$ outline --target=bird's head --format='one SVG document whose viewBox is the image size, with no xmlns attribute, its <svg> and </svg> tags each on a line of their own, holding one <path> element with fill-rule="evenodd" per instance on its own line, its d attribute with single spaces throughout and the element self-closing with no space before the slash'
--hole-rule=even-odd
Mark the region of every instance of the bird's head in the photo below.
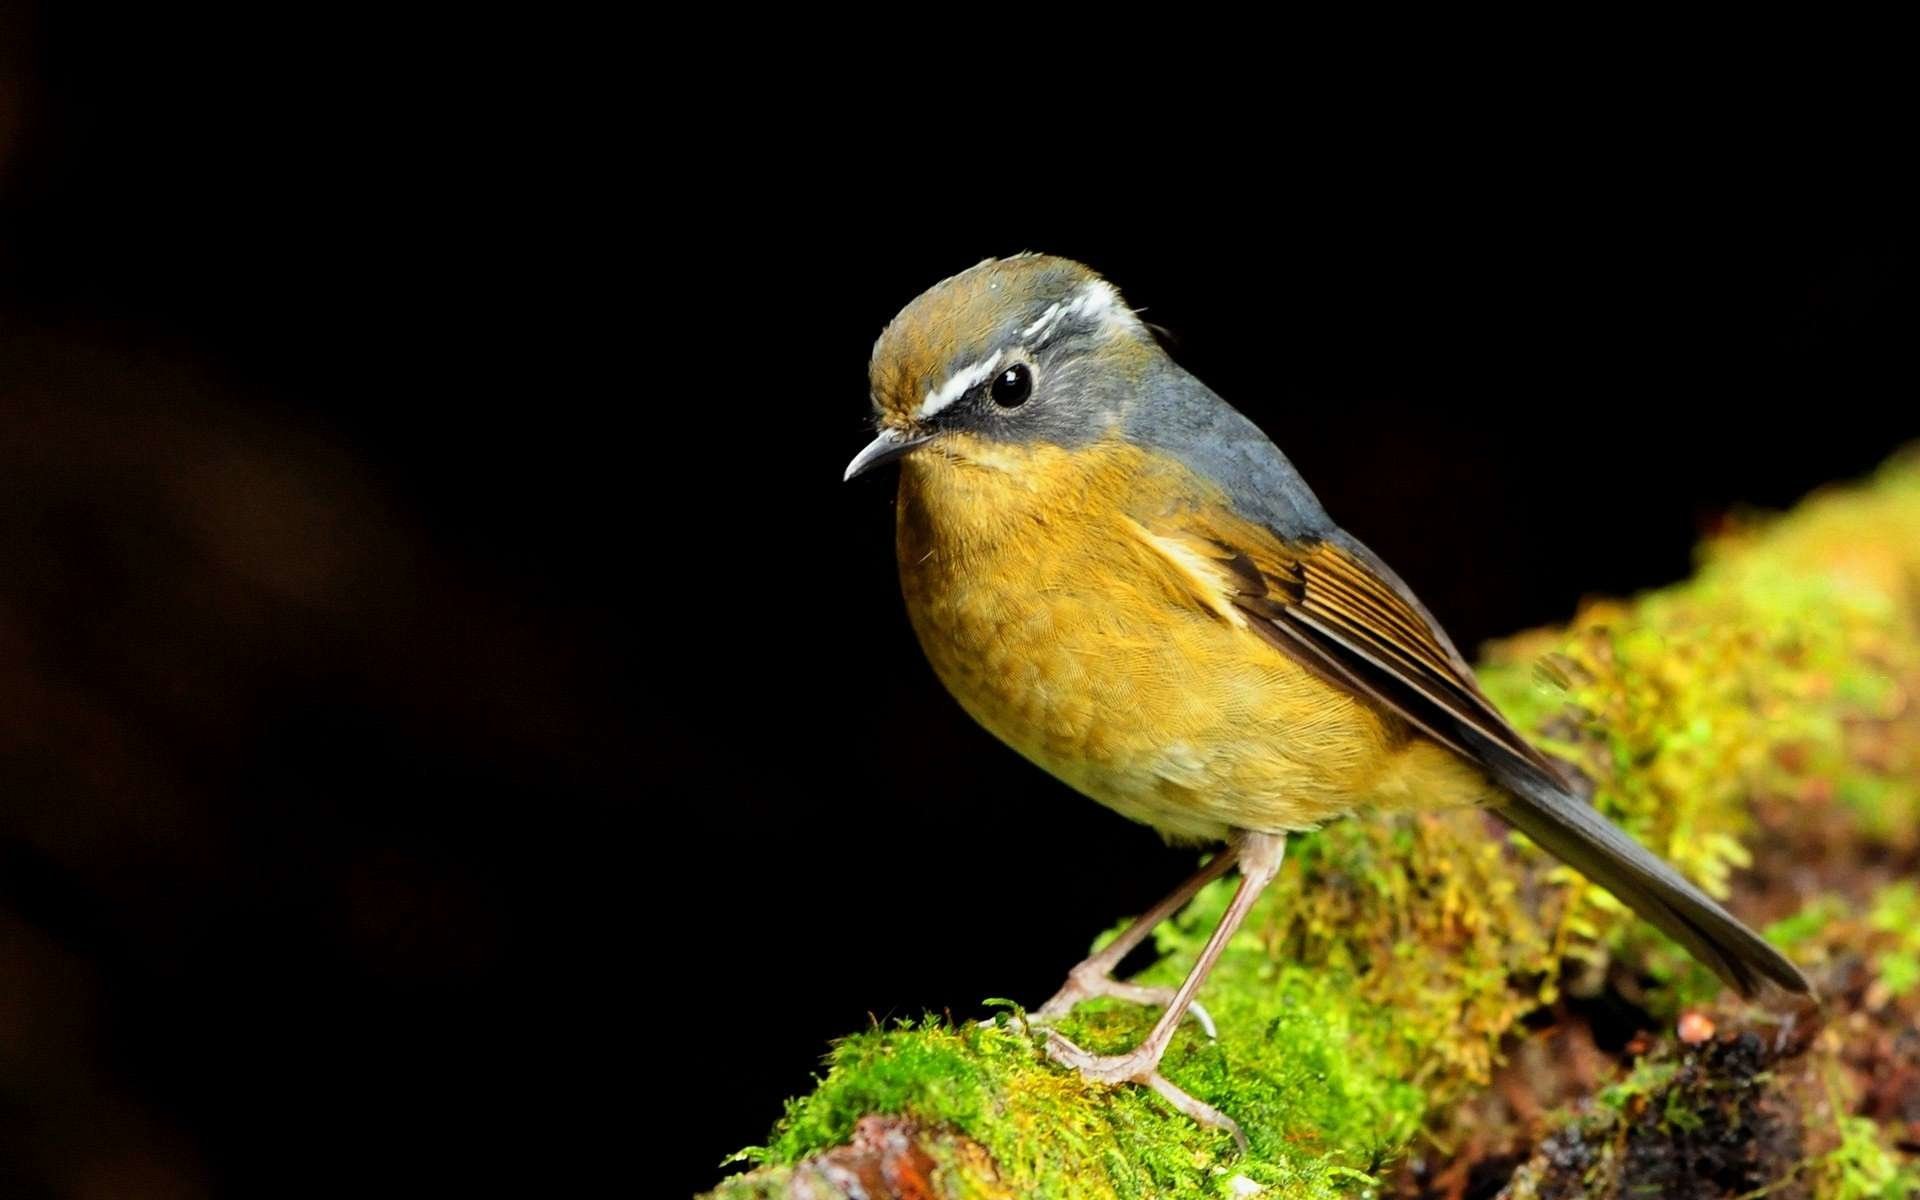
<svg viewBox="0 0 1920 1200">
<path fill-rule="evenodd" d="M 870 383 L 878 436 L 847 466 L 846 479 L 922 449 L 959 461 L 976 460 L 996 449 L 1042 442 L 1071 447 L 1098 439 L 1121 420 L 1140 377 L 1160 353 L 1146 325 L 1125 305 L 1116 289 L 1086 266 L 1064 258 L 1026 254 L 987 260 L 932 287 L 908 304 L 883 331 L 872 352 Z"/>
</svg>

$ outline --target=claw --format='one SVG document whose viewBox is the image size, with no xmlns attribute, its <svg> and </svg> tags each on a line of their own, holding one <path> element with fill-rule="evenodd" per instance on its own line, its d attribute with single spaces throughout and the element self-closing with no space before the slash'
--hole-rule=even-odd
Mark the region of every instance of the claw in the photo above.
<svg viewBox="0 0 1920 1200">
<path fill-rule="evenodd" d="M 1232 1136 L 1240 1153 L 1244 1155 L 1249 1152 L 1249 1143 L 1240 1125 L 1229 1116 L 1180 1089 L 1156 1070 L 1145 1080 L 1146 1084 L 1180 1111 L 1199 1124 L 1224 1130 Z"/>
<path fill-rule="evenodd" d="M 1217 1040 L 1217 1030 L 1214 1022 L 1207 1010 L 1199 1001 L 1195 1000 L 1190 1003 L 1187 1014 L 1198 1023 L 1209 1040 Z"/>
<path fill-rule="evenodd" d="M 1159 1065 L 1181 1023 L 1191 1014 L 1212 1035 L 1211 1015 L 1191 1003 L 1259 895 L 1279 869 L 1285 846 L 1285 835 L 1243 831 L 1237 836 L 1234 853 L 1243 876 L 1233 897 L 1177 992 L 1172 993 L 1115 982 L 1108 973 L 1174 903 L 1181 903 L 1212 876 L 1204 870 L 1186 889 L 1134 924 L 1126 934 L 1070 972 L 1066 985 L 1037 1014 L 1043 1021 L 1064 1015 L 1090 994 L 1162 1002 L 1163 1010 L 1145 1039 L 1130 1053 L 1118 1056 L 1090 1056 L 1056 1031 L 1049 1031 L 1045 1052 L 1055 1061 L 1074 1068 L 1092 1082 L 1145 1084 L 1194 1121 L 1229 1132 L 1244 1152 L 1248 1143 L 1241 1128 L 1223 1113 L 1185 1093 L 1160 1074 Z"/>
<path fill-rule="evenodd" d="M 1141 1051 L 1119 1056 L 1091 1055 L 1057 1032 L 1049 1031 L 1046 1049 L 1048 1056 L 1056 1062 L 1075 1069 L 1091 1081 L 1109 1084 L 1138 1083 L 1148 1086 L 1181 1112 L 1197 1123 L 1223 1130 L 1233 1137 L 1241 1153 L 1248 1152 L 1248 1142 L 1239 1124 L 1215 1108 L 1185 1092 L 1159 1072 L 1154 1057 Z"/>
</svg>

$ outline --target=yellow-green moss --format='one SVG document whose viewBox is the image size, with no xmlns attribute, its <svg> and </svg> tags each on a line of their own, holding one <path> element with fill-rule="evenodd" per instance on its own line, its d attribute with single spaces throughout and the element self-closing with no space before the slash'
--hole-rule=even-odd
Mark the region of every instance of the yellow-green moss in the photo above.
<svg viewBox="0 0 1920 1200">
<path fill-rule="evenodd" d="M 1421 1101 L 1415 1088 L 1351 1066 L 1354 1046 L 1382 1039 L 1385 1027 L 1359 1028 L 1335 977 L 1291 968 L 1235 999 L 1238 988 L 1220 988 L 1222 1040 L 1184 1033 L 1167 1058 L 1166 1073 L 1194 1092 L 1230 1100 L 1254 1140 L 1254 1154 L 1238 1159 L 1227 1136 L 1193 1125 L 1141 1088 L 1092 1088 L 1048 1063 L 1017 1013 L 1003 1014 L 989 1023 L 955 1027 L 935 1022 L 866 1032 L 837 1044 L 825 1079 L 812 1095 L 792 1104 L 775 1141 L 753 1156 L 769 1162 L 792 1162 L 845 1141 L 855 1120 L 869 1112 L 910 1113 L 929 1124 L 960 1129 L 989 1149 L 1006 1190 L 1021 1196 L 1232 1196 L 1235 1178 L 1284 1187 L 1290 1196 L 1364 1195 L 1368 1178 L 1414 1128 Z M 1066 1026 L 1070 1035 L 1097 1051 L 1126 1049 L 1146 1031 L 1144 1013 L 1095 1005 Z M 1260 969 L 1257 949 L 1233 955 L 1235 973 Z"/>
<path fill-rule="evenodd" d="M 1703 547 L 1694 579 L 1631 602 L 1590 602 L 1566 629 L 1522 635 L 1491 647 L 1481 675 L 1491 695 L 1521 728 L 1572 761 L 1596 783 L 1595 804 L 1718 896 L 1726 896 L 1731 873 L 1752 861 L 1742 839 L 1752 834 L 1756 807 L 1795 851 L 1863 838 L 1892 853 L 1912 854 L 1920 837 L 1920 708 L 1910 697 L 1920 678 L 1920 458 L 1910 453 L 1892 462 L 1867 487 L 1829 490 L 1771 521 L 1750 517 Z M 1596 888 L 1567 887 L 1555 938 L 1575 957 L 1597 962 L 1622 950 L 1673 985 L 1650 1000 L 1667 1013 L 1716 991 L 1712 978 Z"/>
<path fill-rule="evenodd" d="M 1838 1144 L 1830 1151 L 1809 1163 L 1809 1179 L 1820 1200 L 1910 1200 L 1920 1193 L 1920 1170 L 1887 1145 L 1886 1131 L 1866 1116 L 1844 1115 L 1837 1119 Z"/>
<path fill-rule="evenodd" d="M 1240 1120 L 1252 1145 L 1243 1157 L 1224 1134 L 1196 1127 L 1142 1088 L 1099 1088 L 1049 1064 L 1015 1013 L 956 1028 L 935 1021 L 866 1032 L 838 1043 L 816 1091 L 796 1102 L 753 1161 L 788 1164 L 842 1142 L 864 1113 L 906 1113 L 984 1144 L 1010 1194 L 1048 1197 L 1229 1196 L 1258 1183 L 1284 1196 L 1365 1196 L 1421 1132 L 1444 1139 L 1454 1103 L 1484 1086 L 1522 1018 L 1568 989 L 1592 987 L 1609 962 L 1624 957 L 1659 982 L 1645 1002 L 1664 1013 L 1714 994 L 1718 983 L 1606 895 L 1535 852 L 1509 853 L 1509 838 L 1477 811 L 1345 821 L 1293 844 L 1288 864 L 1201 994 L 1221 1028 L 1217 1043 L 1186 1027 L 1164 1063 L 1167 1076 Z M 1627 602 L 1591 602 L 1567 628 L 1524 635 L 1490 647 L 1482 674 L 1490 693 L 1521 728 L 1592 777 L 1597 806 L 1720 896 L 1757 845 L 1800 855 L 1866 838 L 1887 854 L 1912 855 L 1920 828 L 1920 638 L 1913 598 L 1920 587 L 1920 458 L 1893 462 L 1869 486 L 1817 495 L 1784 519 L 1747 519 L 1705 547 L 1695 579 Z M 1213 885 L 1157 939 L 1166 956 L 1145 978 L 1176 982 L 1225 903 L 1231 881 Z M 1144 1033 L 1154 1014 L 1124 1005 L 1095 1005 L 1067 1022 L 1066 1033 L 1093 1050 L 1123 1050 Z M 1821 1195 L 1842 1196 L 1880 1168 L 1860 1153 Z M 1878 966 L 1888 987 L 1920 984 L 1920 966 L 1893 955 Z M 958 1171 L 944 1185 L 957 1195 L 971 1190 Z"/>
</svg>

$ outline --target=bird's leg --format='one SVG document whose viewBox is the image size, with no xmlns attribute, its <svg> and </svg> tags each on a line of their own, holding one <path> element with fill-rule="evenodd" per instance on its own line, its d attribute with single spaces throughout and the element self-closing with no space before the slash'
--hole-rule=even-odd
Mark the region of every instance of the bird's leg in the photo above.
<svg viewBox="0 0 1920 1200">
<path fill-rule="evenodd" d="M 1090 1055 L 1056 1032 L 1049 1032 L 1047 1052 L 1057 1062 L 1077 1068 L 1088 1079 L 1106 1083 L 1135 1082 L 1146 1084 L 1196 1121 L 1228 1130 L 1244 1150 L 1247 1141 L 1237 1124 L 1216 1109 L 1186 1094 L 1161 1075 L 1157 1069 L 1178 1027 L 1181 1016 L 1254 903 L 1282 865 L 1285 835 L 1246 833 L 1237 847 L 1242 879 L 1230 905 L 1174 999 L 1139 1046 L 1126 1054 L 1110 1056 Z"/>
<path fill-rule="evenodd" d="M 1035 1024 L 1046 1024 L 1062 1018 L 1083 1000 L 1104 996 L 1147 1005 L 1168 1005 L 1176 993 L 1172 988 L 1142 986 L 1115 980 L 1112 974 L 1124 957 L 1150 935 L 1155 928 L 1178 912 L 1207 884 L 1227 871 L 1237 859 L 1237 846 L 1229 846 L 1213 856 L 1202 868 L 1132 924 L 1118 938 L 1071 969 L 1063 987 L 1028 1018 Z M 1215 1026 L 1205 1008 L 1195 1001 L 1188 1010 L 1210 1038 L 1216 1036 Z"/>
</svg>

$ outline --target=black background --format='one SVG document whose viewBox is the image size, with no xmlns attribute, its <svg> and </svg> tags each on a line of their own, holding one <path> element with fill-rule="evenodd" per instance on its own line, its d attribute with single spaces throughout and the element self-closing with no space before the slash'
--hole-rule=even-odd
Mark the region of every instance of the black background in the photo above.
<svg viewBox="0 0 1920 1200">
<path fill-rule="evenodd" d="M 1051 783 L 972 727 L 929 675 L 905 625 L 891 566 L 890 479 L 838 482 L 866 427 L 865 355 L 883 323 L 921 288 L 985 256 L 1032 248 L 1085 258 L 1176 336 L 1178 357 L 1275 436 L 1339 518 L 1397 566 L 1465 645 L 1686 574 L 1697 536 L 1736 505 L 1784 506 L 1820 482 L 1862 474 L 1916 432 L 1911 246 L 1782 202 L 1781 177 L 1747 178 L 1691 140 L 1584 135 L 1467 150 L 1453 131 L 1394 116 L 1350 129 L 1276 111 L 1217 141 L 1138 118 L 1107 142 L 1083 120 L 1019 129 L 983 112 L 884 124 L 900 97 L 887 87 L 820 101 L 808 66 L 669 83 L 624 35 L 429 13 L 253 18 L 7 8 L 0 39 L 0 829 L 0 1177 L 11 1194 L 245 1194 L 599 1180 L 673 1195 L 712 1182 L 722 1154 L 761 1137 L 833 1036 L 894 1015 L 975 1012 L 986 995 L 1041 1000 L 1101 925 L 1158 897 L 1190 860 Z"/>
</svg>

